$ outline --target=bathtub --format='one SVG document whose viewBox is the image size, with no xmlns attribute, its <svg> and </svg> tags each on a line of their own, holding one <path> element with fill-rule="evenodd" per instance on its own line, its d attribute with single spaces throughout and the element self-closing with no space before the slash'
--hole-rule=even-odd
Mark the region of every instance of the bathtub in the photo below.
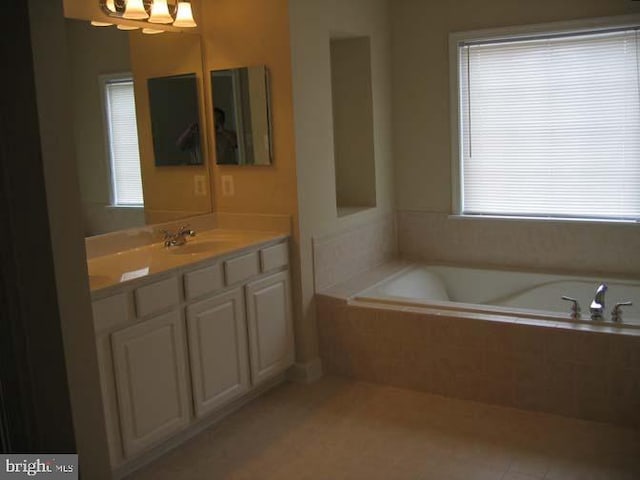
<svg viewBox="0 0 640 480">
<path fill-rule="evenodd" d="M 557 322 L 572 322 L 634 328 L 640 328 L 640 281 L 605 278 L 587 277 L 464 268 L 451 266 L 414 264 L 355 295 L 354 300 L 404 306 L 424 307 L 473 314 L 488 314 Z M 603 323 L 590 321 L 589 307 L 597 287 L 603 281 L 607 282 L 606 306 Z M 633 306 L 623 307 L 623 320 L 619 323 L 610 322 L 611 312 L 614 304 L 623 301 L 633 301 Z M 582 312 L 581 317 L 578 321 L 571 318 L 570 303 L 562 300 L 562 295 L 578 299 Z"/>
</svg>

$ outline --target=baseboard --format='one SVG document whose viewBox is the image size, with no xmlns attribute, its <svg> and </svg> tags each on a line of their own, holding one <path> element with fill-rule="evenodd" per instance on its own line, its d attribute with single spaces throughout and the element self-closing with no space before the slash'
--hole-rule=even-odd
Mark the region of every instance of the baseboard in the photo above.
<svg viewBox="0 0 640 480">
<path fill-rule="evenodd" d="M 322 363 L 320 358 L 316 356 L 316 358 L 306 363 L 295 363 L 287 372 L 287 378 L 292 381 L 299 383 L 309 384 L 318 381 L 323 375 Z"/>
</svg>

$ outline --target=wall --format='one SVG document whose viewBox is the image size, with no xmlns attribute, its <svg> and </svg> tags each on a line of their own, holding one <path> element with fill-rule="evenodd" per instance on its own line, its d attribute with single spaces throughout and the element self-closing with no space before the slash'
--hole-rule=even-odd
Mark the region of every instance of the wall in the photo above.
<svg viewBox="0 0 640 480">
<path fill-rule="evenodd" d="M 129 35 L 131 51 L 131 62 L 134 79 L 142 180 L 144 194 L 146 223 L 153 224 L 211 212 L 212 208 L 210 192 L 205 188 L 205 195 L 198 195 L 195 190 L 195 176 L 205 177 L 205 183 L 209 185 L 209 170 L 206 163 L 208 156 L 206 142 L 202 141 L 202 151 L 205 162 L 202 166 L 170 166 L 156 167 L 152 133 L 150 109 L 147 82 L 149 78 L 195 73 L 199 87 L 200 109 L 201 134 L 204 139 L 206 129 L 201 41 L 200 36 L 193 34 L 179 34 L 145 35 L 139 32 L 134 32 Z"/>
<path fill-rule="evenodd" d="M 110 208 L 110 182 L 109 163 L 103 105 L 103 94 L 98 80 L 100 75 L 131 72 L 128 34 L 112 28 L 94 28 L 87 21 L 65 20 L 70 60 L 70 70 L 73 98 L 73 127 L 82 202 L 84 232 L 88 236 L 144 225 L 144 217 L 142 209 L 123 208 Z M 99 56 L 94 52 L 103 52 Z"/>
<path fill-rule="evenodd" d="M 289 0 L 293 78 L 293 92 L 295 123 L 300 237 L 302 305 L 305 325 L 309 326 L 305 333 L 304 344 L 299 344 L 307 357 L 317 357 L 317 334 L 315 325 L 312 238 L 342 231 L 358 225 L 376 221 L 393 211 L 393 175 L 391 149 L 391 104 L 390 55 L 387 1 L 381 0 L 333 0 L 327 1 Z M 372 74 L 377 207 L 338 219 L 336 206 L 330 54 L 330 37 L 343 36 L 371 36 L 371 62 Z M 279 128 L 276 121 L 273 128 Z"/>
<path fill-rule="evenodd" d="M 638 271 L 638 259 L 630 266 L 624 258 L 636 258 L 640 240 L 640 231 L 636 226 L 551 225 L 538 222 L 454 220 L 446 218 L 451 211 L 451 175 L 448 36 L 449 32 L 634 13 L 640 13 L 640 3 L 627 0 L 568 0 L 560 2 L 553 0 L 490 0 L 479 2 L 472 0 L 452 0 L 440 2 L 427 2 L 416 0 L 398 0 L 391 11 L 393 62 L 394 148 L 398 207 L 401 212 L 398 218 L 400 248 L 403 253 L 433 260 L 471 260 L 475 263 L 536 266 L 542 248 L 552 253 L 554 268 L 577 270 L 592 270 L 594 257 L 599 259 L 598 269 L 630 273 Z"/>
<path fill-rule="evenodd" d="M 59 310 L 62 327 L 77 448 L 83 477 L 98 480 L 111 479 L 97 360 L 95 337 L 92 318 L 83 234 L 81 224 L 80 194 L 74 153 L 71 111 L 67 106 L 71 103 L 65 25 L 61 0 L 30 0 L 29 4 L 38 111 L 40 122 L 41 143 Z"/>
</svg>

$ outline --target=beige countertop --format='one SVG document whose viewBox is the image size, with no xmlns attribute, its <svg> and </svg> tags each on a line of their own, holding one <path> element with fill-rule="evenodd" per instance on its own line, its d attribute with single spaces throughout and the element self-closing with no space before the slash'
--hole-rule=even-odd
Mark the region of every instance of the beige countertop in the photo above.
<svg viewBox="0 0 640 480">
<path fill-rule="evenodd" d="M 102 290 L 153 275 L 164 273 L 208 261 L 216 257 L 228 255 L 271 242 L 278 241 L 288 237 L 284 234 L 269 232 L 213 229 L 201 232 L 194 237 L 188 239 L 186 244 L 182 246 L 165 248 L 162 242 L 155 243 L 87 259 L 90 287 L 92 294 Z"/>
</svg>

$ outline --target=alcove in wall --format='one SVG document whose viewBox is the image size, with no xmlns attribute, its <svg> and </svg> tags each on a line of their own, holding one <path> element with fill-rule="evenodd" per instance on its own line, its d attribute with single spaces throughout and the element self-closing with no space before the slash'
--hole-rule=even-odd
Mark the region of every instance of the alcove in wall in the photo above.
<svg viewBox="0 0 640 480">
<path fill-rule="evenodd" d="M 370 37 L 335 37 L 330 40 L 333 115 L 336 198 L 338 216 L 343 216 L 376 206 L 375 152 L 374 147 L 371 60 Z"/>
</svg>

